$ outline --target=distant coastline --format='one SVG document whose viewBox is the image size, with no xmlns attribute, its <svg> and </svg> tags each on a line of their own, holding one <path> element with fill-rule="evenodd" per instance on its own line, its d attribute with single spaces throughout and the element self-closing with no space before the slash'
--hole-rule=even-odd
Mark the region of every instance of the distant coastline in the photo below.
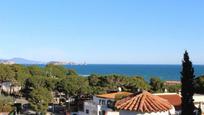
<svg viewBox="0 0 204 115">
<path fill-rule="evenodd" d="M 181 65 L 172 65 L 166 64 L 168 65 L 160 64 L 154 64 L 156 65 L 148 64 L 150 65 L 146 64 L 89 64 L 85 65 L 62 65 L 65 66 L 67 68 L 75 70 L 80 75 L 85 77 L 92 74 L 100 74 L 105 75 L 114 74 L 118 74 L 128 76 L 140 76 L 144 77 L 144 79 L 148 81 L 151 77 L 159 77 L 163 80 L 180 80 L 180 77 Z M 197 76 L 204 75 L 204 65 L 194 65 L 195 71 L 195 75 Z M 43 67 L 46 65 L 44 64 L 39 64 L 39 66 Z"/>
<path fill-rule="evenodd" d="M 150 81 L 148 80 L 152 77 L 159 77 L 163 80 L 180 80 L 180 78 L 181 64 L 86 64 L 86 62 L 82 63 L 77 63 L 69 61 L 53 61 L 45 63 L 44 63 L 37 61 L 30 60 L 22 58 L 13 58 L 8 60 L 2 59 L 1 58 L 0 63 L 5 64 L 10 64 L 8 65 L 15 64 L 20 64 L 29 66 L 30 65 L 37 65 L 41 67 L 43 67 L 47 64 L 61 65 L 66 67 L 67 68 L 75 70 L 80 76 L 82 76 L 86 77 L 92 74 L 98 74 L 105 75 L 114 74 L 118 74 L 128 76 L 139 76 L 144 77 L 145 80 Z M 195 71 L 195 75 L 197 76 L 204 75 L 204 65 L 200 64 L 194 64 Z"/>
</svg>

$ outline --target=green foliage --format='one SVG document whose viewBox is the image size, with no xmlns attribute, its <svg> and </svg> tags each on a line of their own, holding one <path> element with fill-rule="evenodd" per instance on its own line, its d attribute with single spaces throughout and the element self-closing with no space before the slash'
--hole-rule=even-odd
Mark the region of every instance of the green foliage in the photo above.
<svg viewBox="0 0 204 115">
<path fill-rule="evenodd" d="M 203 76 L 197 77 L 195 80 L 195 92 L 200 94 L 204 94 L 204 74 Z"/>
<path fill-rule="evenodd" d="M 34 76 L 45 76 L 46 75 L 44 69 L 40 67 L 37 65 L 30 65 L 32 66 L 28 66 L 28 69 L 31 75 Z"/>
<path fill-rule="evenodd" d="M 187 50 L 184 54 L 184 58 L 182 63 L 181 80 L 182 85 L 181 89 L 182 101 L 182 110 L 181 115 L 193 115 L 194 113 L 195 107 L 193 101 L 193 96 L 195 92 L 194 79 L 195 75 L 194 74 L 194 70 L 192 66 L 192 63 L 189 58 Z"/>
<path fill-rule="evenodd" d="M 47 104 L 51 97 L 49 92 L 58 90 L 57 91 L 65 93 L 67 98 L 71 96 L 77 97 L 77 96 L 89 94 L 95 95 L 96 94 L 106 93 L 109 91 L 116 91 L 120 86 L 123 91 L 127 91 L 134 92 L 138 89 L 142 89 L 147 90 L 151 89 L 154 92 L 162 92 L 165 87 L 171 92 L 176 91 L 181 86 L 172 86 L 164 87 L 163 82 L 158 78 L 152 78 L 149 85 L 142 77 L 137 76 L 133 76 L 129 77 L 130 76 L 116 75 L 99 75 L 93 74 L 88 77 L 84 77 L 78 76 L 74 70 L 68 69 L 62 66 L 55 65 L 49 64 L 44 67 L 40 67 L 36 65 L 26 66 L 20 65 L 14 64 L 16 65 L 6 65 L 0 64 L 0 81 L 4 81 L 6 80 L 14 82 L 12 83 L 17 83 L 21 85 L 23 89 L 22 92 L 23 96 L 29 98 L 32 102 L 32 106 L 34 110 L 44 112 L 42 111 L 46 111 Z M 204 78 L 198 78 L 198 80 L 196 81 L 199 92 L 203 91 L 204 83 Z M 39 100 L 43 100 L 40 106 L 39 104 Z M 124 96 L 119 96 L 116 98 L 121 98 Z M 45 99 L 45 105 L 44 103 Z"/>
<path fill-rule="evenodd" d="M 17 83 L 23 87 L 24 87 L 24 83 L 26 79 L 32 76 L 29 71 L 28 67 L 22 65 L 14 64 L 15 65 L 10 65 L 11 68 L 14 73 L 15 71 L 15 79 L 16 83 Z"/>
<path fill-rule="evenodd" d="M 12 111 L 13 107 L 12 109 L 13 101 L 12 97 L 0 95 L 0 112 L 8 112 Z"/>
<path fill-rule="evenodd" d="M 179 84 L 175 85 L 166 85 L 165 88 L 166 88 L 168 92 L 172 93 L 179 92 L 180 88 L 181 90 L 181 85 Z"/>
<path fill-rule="evenodd" d="M 99 85 L 100 80 L 99 76 L 98 76 L 94 74 L 92 74 L 92 75 L 88 77 L 89 83 L 91 86 L 95 86 Z"/>
<path fill-rule="evenodd" d="M 26 97 L 29 97 L 29 93 L 34 89 L 42 87 L 46 88 L 51 91 L 54 91 L 52 90 L 56 89 L 56 83 L 62 79 L 66 79 L 66 77 L 73 76 L 73 75 L 77 76 L 77 74 L 74 70 L 68 69 L 64 68 L 66 67 L 55 65 L 48 65 L 45 67 L 41 67 L 37 65 L 26 66 L 17 64 L 11 65 L 0 64 L 0 81 L 10 81 L 16 84 L 21 85 L 22 89 L 23 89 L 22 92 L 24 95 L 24 97 L 26 93 Z"/>
<path fill-rule="evenodd" d="M 49 91 L 45 88 L 40 88 L 32 90 L 31 94 L 30 92 L 30 97 L 29 99 L 32 109 L 37 112 L 46 112 L 48 107 L 48 104 L 51 102 L 52 98 L 51 92 Z"/>
<path fill-rule="evenodd" d="M 139 77 L 135 76 L 137 77 L 132 77 L 128 78 L 126 84 L 128 89 L 129 87 L 130 89 L 130 91 L 133 92 L 137 91 L 137 89 L 139 89 L 148 90 L 150 87 L 146 81 L 141 77 Z"/>
<path fill-rule="evenodd" d="M 6 80 L 14 81 L 15 79 L 15 72 L 11 70 L 13 69 L 8 65 L 0 64 L 0 81 L 8 81 Z"/>
<path fill-rule="evenodd" d="M 107 91 L 108 90 L 117 90 L 118 88 L 119 87 L 123 87 L 121 88 L 125 91 L 130 91 L 134 92 L 135 91 L 139 88 L 139 89 L 143 89 L 147 90 L 149 89 L 149 85 L 148 84 L 142 77 L 134 76 L 130 77 L 119 75 L 96 75 L 94 74 L 88 77 L 89 83 L 89 84 L 92 88 L 93 92 L 93 94 L 103 93 Z"/>
<path fill-rule="evenodd" d="M 44 76 L 34 76 L 30 77 L 26 79 L 25 80 L 23 90 L 22 89 L 23 95 L 27 98 L 28 98 L 31 96 L 29 95 L 30 93 L 33 89 L 37 89 L 43 87 L 50 91 L 53 91 L 55 88 L 56 82 L 57 84 L 58 79 L 51 78 Z"/>
<path fill-rule="evenodd" d="M 164 90 L 164 83 L 161 79 L 157 77 L 154 77 L 150 79 L 150 81 L 151 91 L 156 92 L 163 92 Z"/>
<path fill-rule="evenodd" d="M 25 83 L 26 79 L 33 77 L 29 74 L 23 73 L 21 73 L 20 72 L 16 74 L 16 79 L 17 83 L 23 87 L 24 88 L 25 87 Z"/>
<path fill-rule="evenodd" d="M 58 65 L 48 64 L 47 66 L 46 64 L 45 70 L 48 77 L 57 78 L 64 78 L 68 76 L 69 75 L 77 75 L 77 74 L 74 70 L 68 69 L 67 69 L 64 67 L 60 65 Z"/>
<path fill-rule="evenodd" d="M 94 95 L 97 94 L 102 94 L 107 93 L 107 90 L 105 88 L 98 86 L 89 86 L 90 88 L 90 94 Z"/>
<path fill-rule="evenodd" d="M 56 89 L 56 85 L 59 80 L 57 79 L 49 78 L 45 78 L 44 83 L 44 87 L 45 87 L 50 91 L 54 91 L 52 90 Z"/>
<path fill-rule="evenodd" d="M 90 91 L 90 89 L 89 84 L 87 79 L 82 77 L 76 76 L 70 76 L 65 79 L 63 79 L 57 83 L 57 89 L 59 92 L 63 92 L 68 96 L 75 96 L 84 94 L 88 94 Z"/>
<path fill-rule="evenodd" d="M 120 100 L 130 95 L 128 94 L 117 94 L 115 97 L 115 101 Z"/>
</svg>

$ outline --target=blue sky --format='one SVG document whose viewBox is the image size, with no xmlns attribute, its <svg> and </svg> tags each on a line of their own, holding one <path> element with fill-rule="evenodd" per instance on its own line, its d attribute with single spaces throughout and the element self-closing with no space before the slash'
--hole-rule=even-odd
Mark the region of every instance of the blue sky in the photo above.
<svg viewBox="0 0 204 115">
<path fill-rule="evenodd" d="M 5 0 L 0 2 L 0 58 L 7 58 L 20 57 L 42 61 L 61 60 L 80 62 L 110 64 L 177 64 L 181 63 L 182 55 L 185 49 L 189 51 L 192 61 L 196 64 L 204 64 L 204 0 L 198 0 L 195 1 L 191 0 L 69 0 Z"/>
</svg>

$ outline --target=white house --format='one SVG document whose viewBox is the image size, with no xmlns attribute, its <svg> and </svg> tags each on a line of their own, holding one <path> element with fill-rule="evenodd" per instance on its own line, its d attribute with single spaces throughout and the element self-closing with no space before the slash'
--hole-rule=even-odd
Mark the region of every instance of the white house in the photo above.
<svg viewBox="0 0 204 115">
<path fill-rule="evenodd" d="M 117 95 L 129 95 L 133 93 L 125 92 L 115 92 L 113 93 L 104 94 L 100 95 L 97 95 L 93 97 L 93 100 L 85 101 L 84 104 L 84 111 L 80 112 L 77 113 L 80 115 L 119 115 L 119 112 L 113 110 L 112 107 L 114 107 L 114 105 L 115 99 Z"/>
<path fill-rule="evenodd" d="M 174 93 L 157 93 L 153 95 L 156 95 L 169 101 L 171 105 L 172 104 L 173 105 L 176 111 L 176 114 L 180 114 L 181 112 L 181 108 L 182 98 L 180 94 Z M 204 114 L 204 95 L 202 94 L 194 94 L 193 97 L 194 101 L 194 105 L 198 108 L 202 108 L 201 109 Z"/>
<path fill-rule="evenodd" d="M 181 95 L 177 93 L 156 93 L 152 95 L 156 95 L 166 100 L 172 105 L 173 105 L 175 109 L 175 113 L 176 115 L 180 115 L 181 113 L 181 103 L 182 103 L 181 99 Z"/>
<path fill-rule="evenodd" d="M 172 105 L 166 100 L 158 96 L 152 94 L 146 91 L 143 91 L 129 96 L 123 99 L 116 102 L 115 107 L 120 110 L 119 113 L 119 115 L 173 115 L 175 114 L 175 110 L 173 105 Z"/>
<path fill-rule="evenodd" d="M 1 92 L 3 92 L 9 94 L 14 94 L 18 93 L 21 89 L 21 86 L 15 85 L 11 82 L 10 81 L 6 81 L 1 83 L 0 84 L 0 88 Z"/>
<path fill-rule="evenodd" d="M 194 104 L 197 108 L 201 108 L 203 114 L 204 112 L 204 95 L 202 94 L 194 94 L 193 98 L 194 100 Z"/>
</svg>

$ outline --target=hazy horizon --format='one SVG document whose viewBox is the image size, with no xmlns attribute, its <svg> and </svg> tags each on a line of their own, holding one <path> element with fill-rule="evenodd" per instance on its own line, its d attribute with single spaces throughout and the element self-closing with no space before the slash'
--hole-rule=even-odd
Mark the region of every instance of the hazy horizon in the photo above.
<svg viewBox="0 0 204 115">
<path fill-rule="evenodd" d="M 89 64 L 181 64 L 184 51 L 188 50 L 191 60 L 195 64 L 204 64 L 204 49 L 203 45 L 204 41 L 204 15 L 202 15 L 204 10 L 204 1 L 199 0 L 195 1 L 182 0 L 180 1 L 175 0 L 167 1 L 158 0 L 145 2 L 146 1 L 136 1 L 132 0 L 128 1 L 117 0 L 107 1 L 82 0 L 70 1 L 38 0 L 32 1 L 22 0 L 18 1 L 13 0 L 9 1 L 0 1 L 0 59 L 9 59 L 15 57 L 19 57 L 27 59 L 45 62 L 50 61 L 72 61 L 77 63 L 81 63 L 85 62 Z"/>
<path fill-rule="evenodd" d="M 93 63 L 79 62 L 75 62 L 77 64 L 81 64 L 96 65 L 181 65 L 182 63 L 183 62 L 179 63 L 170 64 L 168 63 Z M 13 57 L 15 58 L 4 59 L 0 58 L 0 60 L 9 60 L 17 58 L 20 59 L 25 59 L 25 60 L 38 62 L 38 64 L 46 64 L 52 61 L 55 61 L 64 62 L 62 61 L 67 62 L 72 62 L 74 61 L 68 60 L 49 60 L 45 61 L 37 60 L 29 59 L 21 57 Z M 193 62 L 193 65 L 204 65 L 204 64 L 194 64 Z"/>
</svg>

